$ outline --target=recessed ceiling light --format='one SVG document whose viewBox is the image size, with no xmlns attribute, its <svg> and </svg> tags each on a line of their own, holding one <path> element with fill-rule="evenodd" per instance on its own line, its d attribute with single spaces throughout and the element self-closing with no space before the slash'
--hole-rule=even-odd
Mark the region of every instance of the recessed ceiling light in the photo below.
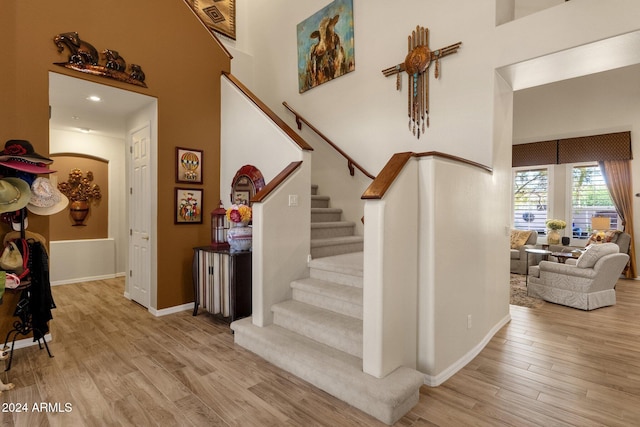
<svg viewBox="0 0 640 427">
<path fill-rule="evenodd" d="M 100 102 L 101 100 L 100 96 L 92 95 L 88 97 L 85 99 L 95 102 Z"/>
<path fill-rule="evenodd" d="M 80 119 L 79 116 L 75 115 L 71 117 L 73 120 L 78 120 Z"/>
<path fill-rule="evenodd" d="M 92 130 L 89 128 L 77 128 L 83 133 L 88 133 Z"/>
</svg>

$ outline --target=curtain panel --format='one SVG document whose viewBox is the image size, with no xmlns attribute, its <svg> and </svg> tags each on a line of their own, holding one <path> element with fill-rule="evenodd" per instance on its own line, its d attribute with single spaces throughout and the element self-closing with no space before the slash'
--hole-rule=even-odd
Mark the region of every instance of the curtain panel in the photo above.
<svg viewBox="0 0 640 427">
<path fill-rule="evenodd" d="M 628 254 L 630 258 L 628 266 L 624 271 L 625 277 L 630 279 L 636 277 L 637 269 L 634 243 L 633 218 L 633 197 L 631 187 L 631 166 L 629 160 L 609 160 L 599 162 L 600 169 L 605 179 L 606 184 L 619 216 L 622 220 L 623 230 L 631 236 L 631 240 Z"/>
</svg>

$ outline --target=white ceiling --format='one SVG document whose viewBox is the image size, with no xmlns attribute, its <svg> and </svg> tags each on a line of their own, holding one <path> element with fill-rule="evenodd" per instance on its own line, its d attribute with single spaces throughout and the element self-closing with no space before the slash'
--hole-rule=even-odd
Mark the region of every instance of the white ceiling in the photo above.
<svg viewBox="0 0 640 427">
<path fill-rule="evenodd" d="M 155 98 L 149 96 L 96 83 L 85 80 L 51 72 L 49 76 L 49 102 L 51 109 L 50 128 L 79 132 L 80 127 L 91 129 L 91 134 L 111 137 L 124 138 L 126 130 L 126 120 L 132 114 L 153 102 Z M 95 94 L 101 98 L 100 102 L 90 101 L 86 98 Z"/>
</svg>

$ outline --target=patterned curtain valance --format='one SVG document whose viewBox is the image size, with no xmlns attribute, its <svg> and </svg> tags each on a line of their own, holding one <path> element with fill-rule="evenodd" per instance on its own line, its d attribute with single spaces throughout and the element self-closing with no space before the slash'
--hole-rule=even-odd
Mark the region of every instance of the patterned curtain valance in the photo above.
<svg viewBox="0 0 640 427">
<path fill-rule="evenodd" d="M 512 167 L 554 164 L 577 163 L 583 162 L 607 160 L 628 160 L 632 159 L 630 132 L 622 132 L 555 140 L 514 145 L 512 151 Z"/>
<path fill-rule="evenodd" d="M 514 145 L 512 149 L 512 167 L 545 165 L 550 164 L 555 164 L 557 161 L 557 140 L 553 140 L 549 141 L 545 141 L 532 143 Z"/>
</svg>

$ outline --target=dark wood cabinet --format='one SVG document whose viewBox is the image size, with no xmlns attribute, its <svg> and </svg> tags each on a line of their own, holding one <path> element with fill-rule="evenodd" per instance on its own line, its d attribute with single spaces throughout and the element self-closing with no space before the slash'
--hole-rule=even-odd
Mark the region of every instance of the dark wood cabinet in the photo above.
<svg viewBox="0 0 640 427">
<path fill-rule="evenodd" d="M 193 265 L 193 282 L 195 299 L 193 315 L 197 315 L 199 306 L 207 311 L 229 323 L 237 319 L 250 316 L 252 311 L 252 269 L 251 252 L 231 252 L 227 250 L 215 250 L 207 246 L 194 248 Z"/>
</svg>

